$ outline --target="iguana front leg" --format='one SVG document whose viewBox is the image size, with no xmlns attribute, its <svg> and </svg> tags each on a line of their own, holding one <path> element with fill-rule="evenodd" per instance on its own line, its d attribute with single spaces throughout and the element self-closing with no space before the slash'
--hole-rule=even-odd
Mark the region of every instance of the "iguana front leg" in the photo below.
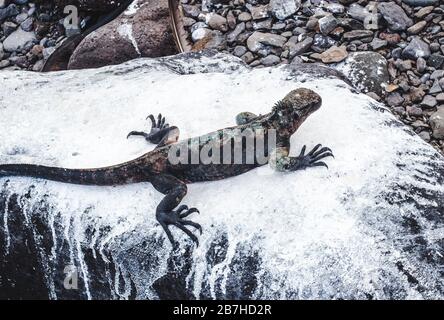
<svg viewBox="0 0 444 320">
<path fill-rule="evenodd" d="M 149 142 L 157 145 L 157 147 L 165 146 L 166 145 L 177 141 L 179 137 L 179 129 L 174 126 L 170 127 L 168 123 L 167 124 L 165 118 L 159 113 L 157 121 L 153 115 L 150 115 L 146 118 L 151 120 L 152 124 L 151 128 L 150 133 L 148 133 L 137 131 L 133 131 L 128 134 L 127 138 L 134 135 L 137 136 L 142 136 Z"/>
<path fill-rule="evenodd" d="M 322 147 L 322 145 L 318 144 L 305 156 L 306 146 L 304 145 L 298 157 L 289 157 L 289 147 L 278 147 L 273 154 L 270 159 L 270 165 L 278 171 L 294 171 L 304 169 L 311 167 L 323 166 L 328 168 L 327 164 L 321 160 L 327 157 L 334 157 L 331 149 L 327 147 Z"/>
<path fill-rule="evenodd" d="M 178 245 L 174 238 L 168 226 L 173 225 L 185 232 L 198 246 L 199 243 L 197 237 L 188 229 L 184 226 L 191 226 L 197 229 L 202 233 L 202 229 L 199 224 L 186 219 L 183 219 L 195 212 L 200 212 L 195 208 L 189 208 L 185 205 L 183 205 L 174 210 L 180 203 L 187 193 L 187 187 L 185 183 L 171 175 L 166 174 L 162 174 L 152 177 L 150 180 L 155 189 L 165 195 L 163 199 L 156 208 L 156 218 L 166 233 L 168 238 L 175 249 Z"/>
</svg>

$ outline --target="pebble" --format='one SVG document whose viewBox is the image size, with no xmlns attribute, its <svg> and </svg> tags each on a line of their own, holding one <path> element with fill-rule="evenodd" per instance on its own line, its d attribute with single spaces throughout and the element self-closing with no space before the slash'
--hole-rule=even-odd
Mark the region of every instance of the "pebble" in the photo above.
<svg viewBox="0 0 444 320">
<path fill-rule="evenodd" d="M 36 36 L 34 32 L 27 32 L 19 28 L 8 36 L 3 42 L 3 46 L 5 51 L 12 52 L 19 51 L 23 49 L 30 43 L 37 42 L 37 40 Z"/>
<path fill-rule="evenodd" d="M 437 95 L 436 98 L 437 102 L 442 103 L 444 102 L 444 93 L 441 93 Z"/>
<path fill-rule="evenodd" d="M 402 52 L 402 56 L 407 59 L 411 59 L 415 60 L 420 57 L 424 58 L 428 58 L 431 54 L 430 49 L 428 44 L 419 37 L 414 37 L 410 43 L 406 46 Z"/>
<path fill-rule="evenodd" d="M 6 19 L 10 17 L 15 16 L 19 14 L 19 9 L 16 4 L 11 4 L 4 8 L 1 8 L 0 11 L 0 23 L 4 21 Z"/>
<path fill-rule="evenodd" d="M 420 56 L 417 60 L 416 65 L 417 70 L 419 73 L 423 73 L 426 69 L 427 65 L 427 63 L 425 59 L 421 57 Z"/>
<path fill-rule="evenodd" d="M 429 122 L 431 127 L 433 131 L 433 137 L 439 139 L 444 139 L 444 107 L 440 107 L 442 108 L 438 108 L 438 110 L 430 116 Z"/>
<path fill-rule="evenodd" d="M 420 138 L 422 138 L 424 141 L 429 142 L 431 139 L 430 133 L 426 130 L 422 131 L 418 134 Z"/>
<path fill-rule="evenodd" d="M 427 6 L 422 8 L 415 13 L 415 17 L 422 19 L 429 14 L 434 10 L 434 6 Z"/>
<path fill-rule="evenodd" d="M 439 80 L 435 79 L 437 80 L 434 80 L 433 84 L 429 90 L 429 93 L 432 94 L 436 94 L 442 92 L 442 88 L 439 82 Z"/>
<path fill-rule="evenodd" d="M 369 30 L 352 30 L 354 31 L 345 32 L 343 36 L 345 40 L 353 40 L 365 38 L 373 36 L 373 32 Z"/>
<path fill-rule="evenodd" d="M 436 106 L 437 105 L 437 101 L 436 98 L 431 95 L 426 95 L 423 99 L 423 100 L 420 105 L 425 108 L 429 108 L 430 109 Z"/>
<path fill-rule="evenodd" d="M 303 54 L 308 51 L 311 47 L 314 41 L 314 39 L 310 37 L 308 37 L 303 40 L 297 43 L 291 42 L 293 41 L 289 41 L 286 43 L 284 48 L 287 48 L 289 51 L 289 57 L 292 58 Z"/>
<path fill-rule="evenodd" d="M 228 23 L 226 18 L 218 14 L 213 13 L 209 13 L 205 18 L 207 24 L 213 29 L 225 32 L 228 30 Z"/>
<path fill-rule="evenodd" d="M 253 54 L 254 53 L 248 52 L 246 53 L 241 57 L 244 62 L 248 64 L 249 64 L 255 60 L 255 58 Z"/>
<path fill-rule="evenodd" d="M 336 46 L 332 46 L 332 47 L 328 49 L 322 53 L 319 56 L 323 63 L 327 63 L 328 64 L 333 63 L 337 63 L 343 61 L 348 55 L 348 53 L 345 47 L 345 46 L 338 47 Z"/>
<path fill-rule="evenodd" d="M 262 58 L 260 62 L 265 66 L 272 66 L 280 63 L 280 57 L 279 57 L 275 55 L 269 55 L 264 58 Z"/>
<path fill-rule="evenodd" d="M 246 27 L 244 22 L 238 24 L 233 31 L 227 34 L 227 41 L 230 42 L 235 42 L 238 38 L 241 33 L 244 32 Z"/>
<path fill-rule="evenodd" d="M 243 12 L 238 16 L 238 20 L 241 22 L 247 22 L 251 20 L 252 18 L 251 14 L 250 14 L 247 12 Z"/>
<path fill-rule="evenodd" d="M 383 40 L 378 38 L 374 38 L 370 44 L 370 46 L 374 49 L 372 50 L 377 50 L 386 47 L 388 43 L 386 40 Z"/>
<path fill-rule="evenodd" d="M 401 1 L 409 5 L 414 6 L 424 6 L 435 5 L 439 3 L 439 0 L 403 0 Z"/>
<path fill-rule="evenodd" d="M 406 109 L 407 113 L 412 116 L 418 117 L 423 115 L 423 110 L 421 108 L 414 106 L 407 106 Z"/>
<path fill-rule="evenodd" d="M 388 104 L 388 105 L 393 107 L 395 106 L 399 106 L 404 102 L 404 98 L 397 92 L 395 92 L 387 95 L 386 101 Z"/>
<path fill-rule="evenodd" d="M 234 49 L 233 54 L 238 57 L 240 57 L 244 55 L 247 52 L 247 48 L 244 46 L 236 46 Z"/>
<path fill-rule="evenodd" d="M 382 15 L 389 25 L 390 29 L 396 31 L 402 31 L 413 25 L 413 20 L 409 18 L 403 9 L 393 1 L 388 2 L 382 2 L 378 3 L 378 10 Z"/>
<path fill-rule="evenodd" d="M 259 5 L 255 6 L 251 4 L 247 3 L 249 4 L 246 4 L 246 7 L 250 12 L 253 20 L 257 20 L 270 17 L 270 10 L 269 5 Z"/>
<path fill-rule="evenodd" d="M 337 26 L 338 24 L 338 20 L 332 15 L 328 15 L 318 20 L 320 30 L 322 34 L 327 35 L 333 31 Z"/>
<path fill-rule="evenodd" d="M 299 0 L 271 0 L 269 4 L 270 10 L 272 12 L 273 16 L 280 20 L 286 19 L 288 17 L 296 13 L 296 12 L 301 6 L 301 1 Z"/>
<path fill-rule="evenodd" d="M 413 25 L 407 29 L 407 32 L 411 34 L 415 34 L 415 35 L 419 33 L 424 30 L 425 26 L 426 28 L 427 22 L 425 21 L 421 21 Z"/>
<path fill-rule="evenodd" d="M 439 54 L 433 54 L 428 58 L 427 63 L 428 65 L 436 69 L 440 69 L 441 67 L 444 63 L 444 56 Z"/>
<path fill-rule="evenodd" d="M 247 45 L 250 51 L 255 52 L 259 51 L 265 45 L 267 45 L 275 47 L 283 47 L 287 40 L 285 37 L 278 35 L 270 33 L 264 33 L 256 31 L 249 37 L 247 41 Z"/>
</svg>

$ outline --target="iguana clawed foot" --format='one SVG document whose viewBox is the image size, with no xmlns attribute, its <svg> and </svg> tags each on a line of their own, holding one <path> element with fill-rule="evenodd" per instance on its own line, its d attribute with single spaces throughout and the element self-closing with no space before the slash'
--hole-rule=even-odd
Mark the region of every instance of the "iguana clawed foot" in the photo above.
<svg viewBox="0 0 444 320">
<path fill-rule="evenodd" d="M 178 247 L 178 243 L 175 241 L 171 232 L 169 229 L 169 225 L 173 225 L 180 229 L 192 239 L 198 246 L 199 244 L 198 238 L 188 229 L 184 226 L 190 226 L 196 228 L 202 235 L 202 228 L 200 224 L 184 219 L 191 214 L 196 212 L 199 213 L 198 209 L 194 208 L 189 208 L 185 205 L 182 205 L 176 209 L 170 212 L 159 212 L 155 215 L 160 224 L 163 228 L 167 235 L 167 236 L 174 248 Z"/>
<path fill-rule="evenodd" d="M 319 161 L 327 157 L 334 157 L 331 149 L 327 147 L 322 147 L 322 145 L 318 144 L 305 156 L 306 146 L 304 145 L 299 156 L 291 159 L 287 169 L 291 171 L 303 169 L 310 167 L 325 166 L 328 170 L 328 166 L 325 162 Z"/>
<path fill-rule="evenodd" d="M 147 120 L 148 118 L 152 121 L 152 126 L 150 132 L 151 133 L 147 133 L 138 131 L 133 131 L 128 134 L 127 138 L 133 135 L 139 136 L 143 136 L 146 140 L 154 144 L 159 144 L 164 137 L 168 132 L 169 124 L 164 122 L 166 122 L 165 117 L 164 117 L 160 114 L 159 114 L 156 122 L 156 120 L 153 115 L 148 115 Z"/>
</svg>

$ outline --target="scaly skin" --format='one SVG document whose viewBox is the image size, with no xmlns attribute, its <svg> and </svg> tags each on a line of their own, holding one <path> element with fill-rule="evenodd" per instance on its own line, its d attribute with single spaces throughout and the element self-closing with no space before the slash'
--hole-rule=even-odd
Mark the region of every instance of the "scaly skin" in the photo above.
<svg viewBox="0 0 444 320">
<path fill-rule="evenodd" d="M 312 90 L 301 88 L 293 91 L 275 105 L 270 113 L 260 116 L 247 112 L 239 114 L 236 118 L 237 126 L 216 131 L 201 137 L 179 141 L 179 128 L 165 124 L 165 119 L 160 114 L 157 120 L 151 115 L 152 128 L 150 133 L 134 131 L 127 136 L 141 136 L 150 142 L 158 145 L 155 149 L 132 161 L 109 167 L 93 169 L 70 169 L 24 164 L 10 164 L 0 165 L 0 177 L 15 176 L 27 176 L 75 184 L 92 185 L 113 185 L 143 182 L 150 182 L 156 190 L 165 195 L 156 210 L 156 217 L 173 245 L 177 245 L 168 227 L 172 224 L 184 232 L 198 244 L 198 239 L 186 226 L 191 226 L 201 231 L 201 226 L 184 218 L 199 210 L 179 205 L 186 194 L 188 183 L 219 180 L 244 173 L 268 162 L 278 171 L 294 171 L 317 166 L 327 166 L 321 159 L 333 155 L 330 149 L 319 145 L 305 155 L 305 145 L 298 157 L 289 157 L 291 135 L 296 131 L 306 118 L 321 106 L 321 97 Z M 243 138 L 238 134 L 246 132 L 257 141 L 252 150 L 247 150 L 246 144 L 237 144 L 244 156 L 241 160 L 233 164 L 218 163 L 220 156 L 212 163 L 207 163 L 199 159 L 198 163 L 177 163 L 171 160 L 171 155 L 176 155 L 177 149 L 189 153 L 193 141 L 200 151 L 211 146 L 215 156 L 217 151 L 227 150 L 233 153 L 229 160 L 233 163 L 234 148 L 236 139 Z M 276 143 L 265 148 L 264 159 L 253 157 L 249 163 L 246 157 L 250 152 L 255 153 L 260 141 L 267 143 L 273 129 L 276 134 Z"/>
</svg>

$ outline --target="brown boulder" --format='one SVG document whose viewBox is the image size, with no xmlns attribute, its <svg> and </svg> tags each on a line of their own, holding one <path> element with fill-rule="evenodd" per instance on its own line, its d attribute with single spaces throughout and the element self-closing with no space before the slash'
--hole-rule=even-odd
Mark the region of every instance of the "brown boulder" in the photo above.
<svg viewBox="0 0 444 320">
<path fill-rule="evenodd" d="M 156 57 L 174 54 L 177 52 L 171 31 L 168 7 L 168 0 L 138 0 L 136 5 L 132 5 L 116 19 L 88 35 L 79 45 L 72 54 L 68 65 L 68 69 L 74 69 L 93 68 L 122 63 L 126 61 L 140 57 Z"/>
</svg>

